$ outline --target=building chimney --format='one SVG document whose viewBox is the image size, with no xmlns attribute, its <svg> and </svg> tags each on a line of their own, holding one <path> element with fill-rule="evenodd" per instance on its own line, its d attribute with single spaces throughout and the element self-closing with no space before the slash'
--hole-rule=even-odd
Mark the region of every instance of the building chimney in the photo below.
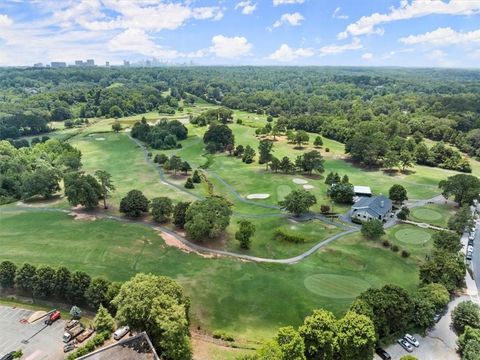
<svg viewBox="0 0 480 360">
<path fill-rule="evenodd" d="M 383 199 L 380 203 L 380 207 L 383 208 L 384 207 L 384 203 Z"/>
</svg>

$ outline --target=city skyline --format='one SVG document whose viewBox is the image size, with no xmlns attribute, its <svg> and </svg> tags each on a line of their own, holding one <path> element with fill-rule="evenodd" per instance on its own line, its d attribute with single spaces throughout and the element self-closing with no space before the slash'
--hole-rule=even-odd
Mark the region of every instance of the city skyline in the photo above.
<svg viewBox="0 0 480 360">
<path fill-rule="evenodd" d="M 210 65 L 317 65 L 372 66 L 452 67 L 476 67 L 480 56 L 480 0 L 393 0 L 365 1 L 360 8 L 357 1 L 295 0 L 217 0 L 176 1 L 144 0 L 133 1 L 117 0 L 42 1 L 30 0 L 5 0 L 0 5 L 0 66 L 30 66 L 36 63 L 65 62 L 73 65 L 77 59 L 95 59 L 96 64 L 122 65 L 124 59 L 133 63 L 153 59 L 159 63 Z"/>
</svg>

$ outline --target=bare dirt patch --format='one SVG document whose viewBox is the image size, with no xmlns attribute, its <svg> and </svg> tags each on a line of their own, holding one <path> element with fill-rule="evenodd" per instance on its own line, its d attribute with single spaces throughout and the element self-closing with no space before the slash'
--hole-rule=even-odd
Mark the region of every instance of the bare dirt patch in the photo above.
<svg viewBox="0 0 480 360">
<path fill-rule="evenodd" d="M 76 220 L 90 221 L 94 221 L 98 218 L 96 216 L 84 213 L 70 212 L 69 215 L 73 216 L 75 221 Z"/>
<path fill-rule="evenodd" d="M 199 252 L 191 248 L 187 245 L 182 242 L 172 235 L 162 231 L 160 229 L 156 228 L 157 231 L 159 231 L 161 236 L 165 242 L 167 246 L 172 246 L 186 253 L 194 253 L 205 258 L 213 258 L 217 256 L 213 254 L 207 254 Z"/>
</svg>

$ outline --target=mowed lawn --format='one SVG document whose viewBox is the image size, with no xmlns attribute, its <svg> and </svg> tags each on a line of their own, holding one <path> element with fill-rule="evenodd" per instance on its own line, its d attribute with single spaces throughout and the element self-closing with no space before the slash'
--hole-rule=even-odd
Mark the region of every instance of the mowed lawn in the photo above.
<svg viewBox="0 0 480 360">
<path fill-rule="evenodd" d="M 138 272 L 149 272 L 170 276 L 181 283 L 192 300 L 192 321 L 194 325 L 210 331 L 219 329 L 229 332 L 242 339 L 261 340 L 270 337 L 280 325 L 299 325 L 305 316 L 314 309 L 323 307 L 339 315 L 346 310 L 354 297 L 368 286 L 379 287 L 387 283 L 395 283 L 411 291 L 418 283 L 418 272 L 415 258 L 406 259 L 374 243 L 363 239 L 357 233 L 336 241 L 323 250 L 295 265 L 284 265 L 251 263 L 228 258 L 206 258 L 167 246 L 156 231 L 141 225 L 125 224 L 108 220 L 74 220 L 68 214 L 55 212 L 40 212 L 31 210 L 17 213 L 2 211 L 0 219 L 0 251 L 3 260 L 11 260 L 20 265 L 25 262 L 55 266 L 64 265 L 73 270 L 83 270 L 94 276 L 103 276 L 111 280 L 123 281 Z"/>
<path fill-rule="evenodd" d="M 411 209 L 409 220 L 423 223 L 427 223 L 433 225 L 441 227 L 447 227 L 449 218 L 456 213 L 458 209 L 453 206 L 449 204 L 428 204 L 424 206 Z"/>
<path fill-rule="evenodd" d="M 121 199 L 127 192 L 133 189 L 137 189 L 142 191 L 149 198 L 160 196 L 169 196 L 178 200 L 192 201 L 194 198 L 188 194 L 165 184 L 161 182 L 157 169 L 146 161 L 144 152 L 124 133 L 115 134 L 111 133 L 99 133 L 75 138 L 71 143 L 82 152 L 82 159 L 83 169 L 88 173 L 93 173 L 98 169 L 106 170 L 112 175 L 112 179 L 116 189 L 109 200 L 117 208 Z"/>
</svg>

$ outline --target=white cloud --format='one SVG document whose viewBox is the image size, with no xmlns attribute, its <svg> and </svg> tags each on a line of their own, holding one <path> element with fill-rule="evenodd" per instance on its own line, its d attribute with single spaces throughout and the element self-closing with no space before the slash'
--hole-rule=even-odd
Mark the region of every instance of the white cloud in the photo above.
<svg viewBox="0 0 480 360">
<path fill-rule="evenodd" d="M 138 29 L 129 29 L 113 37 L 108 43 L 108 48 L 110 51 L 117 52 L 131 53 L 140 54 L 146 56 L 164 59 L 173 59 L 184 55 L 174 50 L 166 49 L 156 44 L 147 34 L 144 30 Z"/>
<path fill-rule="evenodd" d="M 212 45 L 209 49 L 210 52 L 221 58 L 234 58 L 244 56 L 249 54 L 252 46 L 245 37 L 236 36 L 234 37 L 227 37 L 223 35 L 217 35 L 212 38 Z"/>
<path fill-rule="evenodd" d="M 384 14 L 376 13 L 366 16 L 361 17 L 358 21 L 347 26 L 347 28 L 337 36 L 340 40 L 351 36 L 357 36 L 371 34 L 383 34 L 383 29 L 377 27 L 378 25 L 400 20 L 404 20 L 436 14 L 451 15 L 468 15 L 475 14 L 480 12 L 480 0 L 414 0 L 410 4 L 408 0 L 401 0 L 400 6 L 396 8 L 391 8 L 389 13 Z"/>
<path fill-rule="evenodd" d="M 410 35 L 410 36 L 401 38 L 400 41 L 405 44 L 411 45 L 418 44 L 429 44 L 437 46 L 444 46 L 460 44 L 468 44 L 480 41 L 480 29 L 475 31 L 467 32 L 458 32 L 449 27 L 439 28 L 433 31 L 422 34 L 416 35 Z"/>
<path fill-rule="evenodd" d="M 350 16 L 346 15 L 340 13 L 341 9 L 340 7 L 337 7 L 334 11 L 332 15 L 332 18 L 339 19 L 348 19 L 349 17 Z"/>
<path fill-rule="evenodd" d="M 277 50 L 268 56 L 268 59 L 276 61 L 289 62 L 294 60 L 300 58 L 310 57 L 314 55 L 314 51 L 309 48 L 300 48 L 294 49 L 290 47 L 286 44 L 282 44 Z"/>
<path fill-rule="evenodd" d="M 365 53 L 360 57 L 365 60 L 369 60 L 373 59 L 373 54 L 371 53 Z"/>
<path fill-rule="evenodd" d="M 53 17 L 60 25 L 67 26 L 74 23 L 79 25 L 86 29 L 97 31 L 119 29 L 128 29 L 132 28 L 141 29 L 148 31 L 173 30 L 183 26 L 187 21 L 192 19 L 201 20 L 218 20 L 223 17 L 223 12 L 221 8 L 215 6 L 207 7 L 192 7 L 182 3 L 166 3 L 155 1 L 134 1 L 112 0 L 102 0 L 102 4 L 97 0 L 84 0 L 74 5 L 69 4 L 55 12 Z M 105 10 L 112 11 L 118 14 L 114 16 L 107 16 Z"/>
<path fill-rule="evenodd" d="M 256 9 L 257 5 L 257 3 L 252 3 L 252 1 L 250 0 L 246 0 L 238 3 L 237 4 L 235 7 L 235 9 L 241 9 L 243 14 L 245 15 L 249 15 L 253 13 Z"/>
<path fill-rule="evenodd" d="M 276 21 L 273 25 L 274 29 L 275 28 L 279 27 L 285 24 L 288 24 L 292 26 L 299 26 L 304 19 L 303 15 L 297 12 L 293 13 L 286 13 L 281 16 L 279 20 Z"/>
<path fill-rule="evenodd" d="M 363 48 L 363 44 L 362 46 L 360 39 L 356 38 L 354 38 L 351 43 L 341 45 L 335 44 L 328 45 L 321 48 L 319 53 L 323 56 L 334 54 L 338 54 L 342 53 L 346 51 L 354 50 L 358 50 Z"/>
<path fill-rule="evenodd" d="M 9 26 L 14 22 L 7 16 L 9 15 L 0 14 L 0 27 L 4 27 Z"/>
<path fill-rule="evenodd" d="M 304 0 L 273 0 L 273 5 L 275 6 L 291 4 L 300 4 L 304 3 Z"/>
</svg>

